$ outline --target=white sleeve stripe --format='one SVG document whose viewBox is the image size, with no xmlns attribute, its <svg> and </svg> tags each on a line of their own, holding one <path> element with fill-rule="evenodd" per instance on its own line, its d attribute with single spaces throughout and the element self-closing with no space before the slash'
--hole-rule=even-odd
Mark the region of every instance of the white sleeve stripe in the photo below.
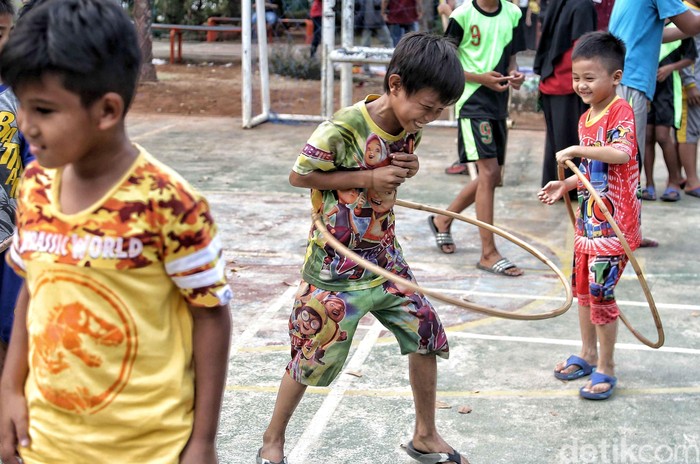
<svg viewBox="0 0 700 464">
<path fill-rule="evenodd" d="M 165 264 L 165 270 L 170 275 L 181 273 L 210 263 L 218 257 L 222 248 L 221 240 L 217 234 L 206 248 L 202 249 L 183 257 L 181 257 Z"/>
<path fill-rule="evenodd" d="M 224 269 L 225 265 L 223 261 L 219 261 L 215 267 L 195 274 L 179 277 L 171 277 L 174 283 L 181 289 L 194 289 L 212 286 L 213 285 L 225 281 Z"/>
<path fill-rule="evenodd" d="M 17 250 L 17 245 L 18 241 L 16 238 L 13 240 L 13 244 L 10 248 L 10 252 L 11 260 L 19 267 L 24 271 L 26 272 L 26 269 L 25 264 Z"/>
</svg>

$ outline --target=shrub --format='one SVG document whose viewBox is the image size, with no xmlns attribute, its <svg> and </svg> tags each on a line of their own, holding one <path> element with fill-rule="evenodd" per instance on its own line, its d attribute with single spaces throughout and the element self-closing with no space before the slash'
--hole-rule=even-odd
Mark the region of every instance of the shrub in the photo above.
<svg viewBox="0 0 700 464">
<path fill-rule="evenodd" d="M 300 47 L 296 47 L 290 44 L 285 45 L 270 47 L 269 62 L 270 72 L 280 75 L 299 79 L 316 80 L 321 80 L 321 63 L 318 58 L 310 59 L 308 46 Z"/>
</svg>

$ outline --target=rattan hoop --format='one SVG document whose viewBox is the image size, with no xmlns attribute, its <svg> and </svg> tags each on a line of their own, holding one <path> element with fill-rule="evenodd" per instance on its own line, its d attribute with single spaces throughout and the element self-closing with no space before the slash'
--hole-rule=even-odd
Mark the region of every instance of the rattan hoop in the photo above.
<svg viewBox="0 0 700 464">
<path fill-rule="evenodd" d="M 513 235 L 495 226 L 459 214 L 425 205 L 397 199 L 395 205 L 411 209 L 430 212 L 451 217 L 455 219 L 487 229 L 521 247 L 551 268 L 555 273 L 564 286 L 566 294 L 565 303 L 556 309 L 541 314 L 524 314 L 504 311 L 472 303 L 446 295 L 440 292 L 424 288 L 415 283 L 394 274 L 366 260 L 350 250 L 330 233 L 319 212 L 312 212 L 312 218 L 316 227 L 322 234 L 327 243 L 340 254 L 352 260 L 360 266 L 399 285 L 460 308 L 481 313 L 495 317 L 519 320 L 540 320 L 559 316 L 565 312 L 571 307 L 573 299 L 571 286 L 561 270 L 554 265 L 544 254 Z"/>
<path fill-rule="evenodd" d="M 594 188 L 572 161 L 568 160 L 564 163 L 580 180 L 589 192 L 605 217 L 613 229 L 621 244 L 636 274 L 638 280 L 644 292 L 646 298 L 656 327 L 658 340 L 653 342 L 647 338 L 634 328 L 621 310 L 619 316 L 623 323 L 638 340 L 644 344 L 652 348 L 659 348 L 664 344 L 665 336 L 661 320 L 654 300 L 642 271 L 627 241 L 604 203 Z M 575 226 L 575 216 L 569 195 L 565 193 L 564 197 L 572 224 Z M 559 180 L 564 180 L 564 171 L 560 167 L 559 172 Z"/>
</svg>

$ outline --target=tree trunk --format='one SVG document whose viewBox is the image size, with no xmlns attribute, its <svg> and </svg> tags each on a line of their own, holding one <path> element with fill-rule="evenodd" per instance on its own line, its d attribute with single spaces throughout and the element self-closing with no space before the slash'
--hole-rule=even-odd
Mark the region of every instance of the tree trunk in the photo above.
<svg viewBox="0 0 700 464">
<path fill-rule="evenodd" d="M 140 74 L 140 82 L 157 80 L 156 70 L 153 64 L 152 41 L 151 29 L 152 19 L 152 7 L 151 0 L 134 0 L 133 15 L 137 32 L 138 40 L 142 56 L 142 64 Z"/>
</svg>

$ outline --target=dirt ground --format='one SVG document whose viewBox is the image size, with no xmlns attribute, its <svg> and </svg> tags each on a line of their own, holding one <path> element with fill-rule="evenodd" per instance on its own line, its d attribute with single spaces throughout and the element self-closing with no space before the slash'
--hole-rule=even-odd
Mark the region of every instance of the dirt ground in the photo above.
<svg viewBox="0 0 700 464">
<path fill-rule="evenodd" d="M 131 111 L 141 114 L 150 113 L 207 116 L 218 116 L 241 117 L 241 94 L 242 82 L 240 62 L 221 64 L 202 63 L 196 64 L 157 65 L 158 82 L 142 83 L 139 87 Z M 299 80 L 271 74 L 270 78 L 271 104 L 274 112 L 293 114 L 320 114 L 320 82 L 311 80 Z M 532 129 L 543 129 L 544 125 L 542 114 L 537 113 L 510 111 L 515 128 Z M 356 79 L 354 87 L 354 102 L 368 94 L 381 92 L 382 84 L 381 76 L 367 79 Z M 257 98 L 256 91 L 253 98 Z"/>
</svg>

